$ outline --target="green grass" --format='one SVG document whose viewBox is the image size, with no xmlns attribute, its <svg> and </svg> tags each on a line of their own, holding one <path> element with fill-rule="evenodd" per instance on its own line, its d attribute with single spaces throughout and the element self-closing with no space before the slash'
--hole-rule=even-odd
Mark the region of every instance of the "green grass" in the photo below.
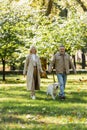
<svg viewBox="0 0 87 130">
<path fill-rule="evenodd" d="M 5 82 L 1 81 L 1 75 L 0 78 L 0 130 L 23 130 L 21 129 L 30 130 L 87 130 L 87 78 L 86 80 L 87 76 L 86 74 L 83 74 L 79 75 L 69 75 L 66 87 L 66 100 L 62 101 L 58 99 L 58 96 L 54 102 L 50 96 L 47 99 L 46 93 L 46 89 L 48 84 L 53 82 L 53 80 L 52 75 L 48 75 L 48 79 L 41 79 L 41 90 L 36 92 L 36 100 L 34 100 L 30 99 L 29 94 L 29 93 L 26 89 L 26 82 L 25 78 L 21 75 L 10 75 L 6 77 L 6 81 Z"/>
</svg>

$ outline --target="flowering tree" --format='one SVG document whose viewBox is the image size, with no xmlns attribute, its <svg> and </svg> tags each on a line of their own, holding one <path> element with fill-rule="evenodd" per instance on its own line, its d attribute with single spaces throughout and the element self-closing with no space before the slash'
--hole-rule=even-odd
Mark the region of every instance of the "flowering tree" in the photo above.
<svg viewBox="0 0 87 130">
<path fill-rule="evenodd" d="M 15 59 L 22 58 L 26 56 L 28 52 L 29 47 L 33 44 L 37 45 L 39 55 L 42 57 L 46 57 L 49 59 L 55 51 L 57 51 L 60 44 L 64 44 L 67 50 L 71 55 L 74 54 L 77 49 L 82 49 L 87 46 L 87 37 L 86 39 L 87 33 L 87 24 L 86 17 L 87 19 L 86 13 L 83 12 L 82 7 L 77 12 L 77 8 L 78 2 L 77 3 L 76 0 L 68 2 L 68 0 L 64 1 L 50 0 L 51 4 L 51 8 L 50 12 L 48 7 L 49 3 L 45 0 L 29 0 L 31 1 L 25 0 L 27 1 L 19 0 L 6 0 L 5 2 L 2 0 L 0 7 L 2 11 L 0 15 L 1 22 L 0 25 L 0 31 L 1 35 L 0 42 L 0 58 L 2 62 L 3 66 L 3 80 L 5 80 L 5 63 L 13 60 L 16 61 Z M 63 8 L 67 8 L 68 9 L 68 13 L 67 18 L 65 17 L 60 17 L 60 12 Z M 48 10 L 49 13 L 47 13 L 47 8 Z M 80 10 L 80 15 L 79 13 Z"/>
</svg>

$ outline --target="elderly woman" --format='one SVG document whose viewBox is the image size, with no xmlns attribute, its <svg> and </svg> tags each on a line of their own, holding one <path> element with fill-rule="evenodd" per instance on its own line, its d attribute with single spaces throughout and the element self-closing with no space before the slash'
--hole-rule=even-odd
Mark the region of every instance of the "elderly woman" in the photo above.
<svg viewBox="0 0 87 130">
<path fill-rule="evenodd" d="M 35 96 L 35 90 L 40 90 L 40 72 L 43 72 L 41 65 L 40 59 L 37 55 L 37 51 L 35 46 L 31 46 L 33 47 L 30 47 L 30 53 L 26 58 L 26 60 L 24 66 L 23 75 L 25 76 L 27 73 L 27 90 L 30 90 L 31 94 L 30 95 L 32 99 L 33 99 L 37 98 Z"/>
</svg>

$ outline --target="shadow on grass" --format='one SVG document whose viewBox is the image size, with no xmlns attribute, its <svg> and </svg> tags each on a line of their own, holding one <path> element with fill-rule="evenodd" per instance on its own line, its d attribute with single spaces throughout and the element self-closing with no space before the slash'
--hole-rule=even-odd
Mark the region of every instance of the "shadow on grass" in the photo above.
<svg viewBox="0 0 87 130">
<path fill-rule="evenodd" d="M 16 79 L 7 79 L 4 81 L 0 81 L 0 85 L 1 83 L 8 84 L 15 84 L 24 83 L 26 81 L 24 81 L 19 78 L 14 78 Z"/>
<path fill-rule="evenodd" d="M 38 91 L 37 99 L 35 100 L 30 99 L 28 93 L 24 94 L 22 94 L 14 95 L 10 93 L 10 94 L 5 92 L 5 98 L 6 96 L 8 100 L 6 100 L 0 103 L 1 108 L 2 106 L 1 112 L 2 114 L 9 113 L 10 110 L 13 114 L 17 112 L 19 114 L 26 114 L 30 113 L 34 115 L 41 114 L 39 115 L 48 116 L 55 116 L 55 115 L 59 116 L 63 115 L 70 116 L 76 116 L 77 113 L 78 115 L 78 112 L 81 112 L 81 116 L 86 118 L 87 116 L 86 108 L 82 106 L 82 104 L 86 104 L 87 102 L 87 101 L 82 98 L 82 95 L 86 95 L 86 93 L 84 92 L 80 93 L 80 96 L 78 97 L 76 92 L 72 93 L 72 97 L 67 97 L 67 99 L 62 101 L 57 98 L 56 100 L 52 100 L 52 98 L 50 98 L 46 99 L 45 96 L 45 92 L 43 91 Z M 11 100 L 8 99 L 11 98 Z"/>
<path fill-rule="evenodd" d="M 21 93 L 18 93 L 18 89 L 17 92 L 15 89 L 15 94 L 11 93 L 11 90 L 7 92 L 4 93 L 6 94 L 2 97 L 6 96 L 8 100 L 2 101 L 0 104 L 0 124 L 1 124 L 0 127 L 4 124 L 9 124 L 13 123 L 16 124 L 21 125 L 21 124 L 26 126 L 27 123 L 27 125 L 26 130 L 43 130 L 47 129 L 52 130 L 58 130 L 58 128 L 62 130 L 86 130 L 87 128 L 87 127 L 84 123 L 82 124 L 78 124 L 72 123 L 62 124 L 56 123 L 56 124 L 45 121 L 47 120 L 43 121 L 37 120 L 37 116 L 39 115 L 43 117 L 43 120 L 45 116 L 46 117 L 50 118 L 51 117 L 59 117 L 64 116 L 67 120 L 68 116 L 77 118 L 79 121 L 81 118 L 85 118 L 86 120 L 87 115 L 86 108 L 81 104 L 86 104 L 86 100 L 84 100 L 83 101 L 82 96 L 86 95 L 86 92 L 81 92 L 79 96 L 77 92 L 73 92 L 72 94 L 68 95 L 66 100 L 62 101 L 57 98 L 56 100 L 52 100 L 52 98 L 51 97 L 47 99 L 45 98 L 46 94 L 45 91 L 37 91 L 37 98 L 36 100 L 32 100 L 29 98 L 29 94 L 28 92 L 24 93 L 24 89 L 20 90 Z M 26 118 L 27 115 L 30 115 L 29 114 L 34 116 L 30 118 Z M 25 115 L 24 119 L 20 117 L 24 115 Z M 4 92 L 3 90 L 1 93 L 3 94 Z M 10 126 L 7 128 L 10 130 Z M 8 99 L 11 98 L 11 100 Z M 33 127 L 32 125 L 33 123 Z M 2 130 L 4 130 L 3 128 Z M 61 118 L 60 119 L 61 121 Z"/>
<path fill-rule="evenodd" d="M 87 106 L 86 108 L 87 100 L 87 91 L 86 91 L 82 89 L 79 93 L 75 87 L 75 86 L 70 89 L 70 92 L 66 90 L 66 99 L 64 100 L 60 100 L 57 96 L 56 100 L 54 100 L 49 96 L 47 99 L 46 92 L 46 87 L 48 83 L 52 82 L 52 79 L 43 81 L 43 86 L 40 91 L 36 91 L 36 100 L 34 100 L 30 99 L 28 90 L 27 92 L 26 89 L 26 87 L 18 85 L 16 87 L 14 84 L 25 83 L 23 82 L 26 82 L 21 79 L 22 75 L 21 77 L 8 77 L 7 82 L 6 80 L 5 84 L 7 83 L 9 86 L 1 86 L 0 91 L 0 129 L 3 130 L 17 130 L 22 129 L 21 124 L 24 125 L 26 130 L 64 130 L 85 130 L 87 129 L 87 125 L 83 123 L 86 122 L 87 114 Z M 51 123 L 54 122 L 58 117 L 60 121 L 62 116 L 65 121 L 66 119 L 66 125 L 62 120 L 61 123 L 55 121 L 57 123 Z M 73 118 L 73 123 L 69 123 L 68 120 L 69 117 Z M 10 126 L 15 124 L 20 126 L 15 127 L 15 129 Z M 37 119 L 38 115 L 42 117 L 43 120 L 39 119 Z M 26 115 L 32 115 L 32 117 L 27 118 Z M 82 121 L 81 120 L 84 122 L 80 124 L 78 124 Z M 74 118 L 77 122 L 76 124 L 74 120 Z M 5 127 L 7 123 L 7 127 L 5 129 Z M 13 84 L 11 87 L 10 84 Z M 72 84 L 73 86 L 73 82 L 71 82 Z M 74 90 L 75 88 L 75 92 Z"/>
<path fill-rule="evenodd" d="M 0 74 L 0 84 L 3 84 L 1 83 L 6 84 L 15 84 L 16 83 L 17 84 L 26 82 L 23 80 L 23 75 L 18 75 L 8 74 L 10 75 L 6 75 L 5 80 L 4 82 L 1 77 L 2 77 Z M 26 80 L 26 79 L 25 78 L 25 80 Z"/>
<path fill-rule="evenodd" d="M 1 124 L 2 122 L 7 123 L 21 123 L 19 122 L 24 123 L 25 123 L 27 122 L 22 119 L 14 115 L 16 114 L 18 113 L 16 113 L 13 115 L 12 114 L 4 115 L 1 116 L 2 118 Z"/>
<path fill-rule="evenodd" d="M 70 95 L 67 91 L 66 94 L 66 99 L 64 100 L 60 100 L 58 96 L 57 95 L 56 100 L 53 100 L 51 96 L 48 96 L 47 98 L 46 91 L 46 90 L 43 91 L 39 90 L 41 91 L 36 91 L 37 100 L 45 100 L 47 102 L 51 102 L 49 101 L 56 102 L 58 101 L 59 102 L 72 103 L 70 102 L 74 103 L 78 103 L 76 104 L 80 103 L 84 104 L 82 103 L 87 103 L 86 98 L 87 100 L 87 92 L 82 91 L 80 92 L 71 92 Z M 23 87 L 20 87 L 16 88 L 18 87 L 12 87 L 8 89 L 7 90 L 3 89 L 0 90 L 0 95 L 3 96 L 7 97 L 8 98 L 15 98 L 19 97 L 20 99 L 20 97 L 24 99 L 29 100 L 30 99 L 29 96 L 30 92 L 25 90 L 27 89 Z"/>
<path fill-rule="evenodd" d="M 76 123 L 78 124 L 74 123 L 69 123 L 63 124 L 55 123 L 57 124 L 40 121 L 34 120 L 29 120 L 26 122 L 22 120 L 19 119 L 15 122 L 17 122 L 20 127 L 21 128 L 17 128 L 17 125 L 16 127 L 11 129 L 11 128 L 9 125 L 6 129 L 5 126 L 1 126 L 3 125 L 1 122 L 0 128 L 3 130 L 19 130 L 23 129 L 28 130 L 87 130 L 87 126 L 83 123 L 84 124 Z M 12 117 L 12 121 L 14 124 L 14 120 L 17 120 L 13 118 Z M 10 119 L 6 120 L 8 121 Z M 6 122 L 8 123 L 10 122 L 8 122 Z"/>
</svg>

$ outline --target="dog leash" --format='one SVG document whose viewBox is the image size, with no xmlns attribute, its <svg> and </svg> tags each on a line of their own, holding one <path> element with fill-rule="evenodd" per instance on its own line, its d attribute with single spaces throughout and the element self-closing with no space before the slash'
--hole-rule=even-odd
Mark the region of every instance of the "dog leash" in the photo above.
<svg viewBox="0 0 87 130">
<path fill-rule="evenodd" d="M 55 76 L 52 68 L 53 77 L 53 81 L 55 84 Z"/>
</svg>

